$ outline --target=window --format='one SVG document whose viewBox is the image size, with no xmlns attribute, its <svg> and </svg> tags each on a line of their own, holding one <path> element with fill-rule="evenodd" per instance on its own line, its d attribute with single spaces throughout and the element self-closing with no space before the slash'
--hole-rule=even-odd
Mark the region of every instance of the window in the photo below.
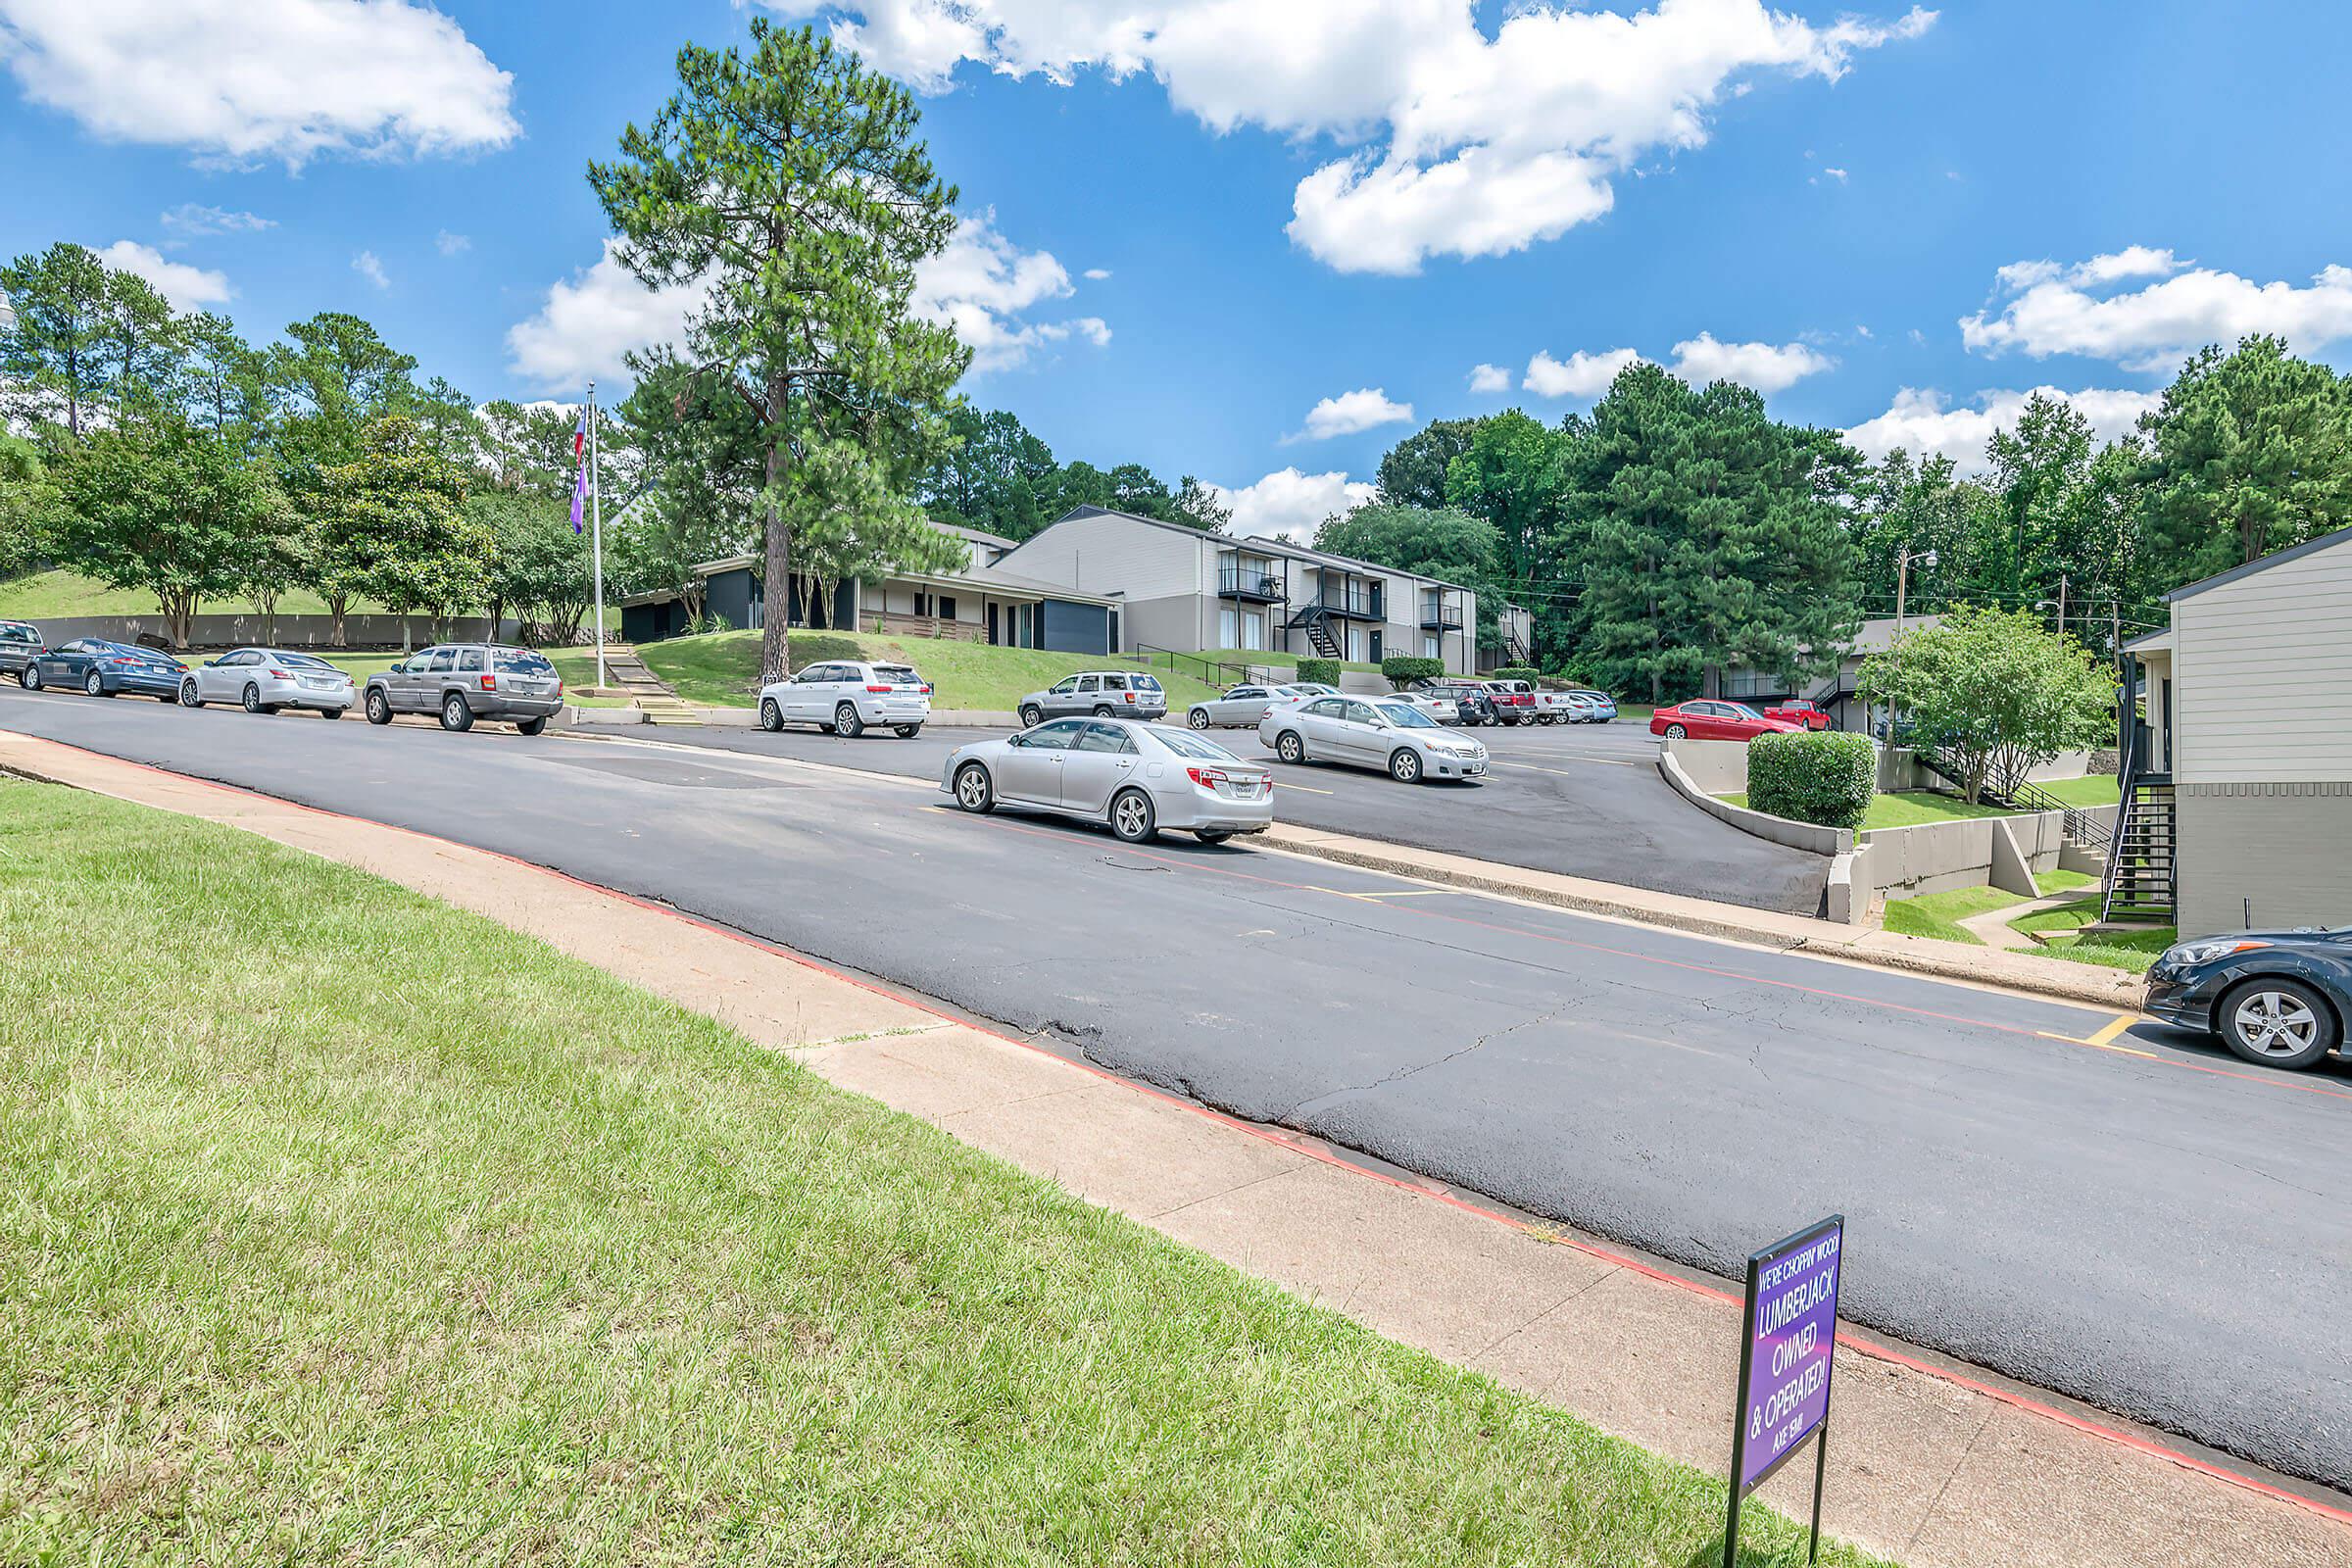
<svg viewBox="0 0 2352 1568">
<path fill-rule="evenodd" d="M 1437 728 L 1436 723 L 1419 710 L 1408 704 L 1400 703 L 1383 703 L 1376 706 L 1380 713 L 1394 725 L 1405 728 Z"/>
<path fill-rule="evenodd" d="M 1371 705 L 1362 702 L 1350 701 L 1344 704 L 1344 716 L 1348 721 L 1369 725 L 1377 722 L 1377 717 Z"/>
<path fill-rule="evenodd" d="M 324 661 L 312 656 L 280 653 L 272 656 L 275 662 L 290 666 L 300 668 L 324 669 L 333 667 Z"/>
<path fill-rule="evenodd" d="M 1237 640 L 1239 635 L 1237 612 L 1230 608 L 1219 610 L 1219 636 L 1218 647 L 1223 648 L 1235 648 L 1245 646 Z"/>
<path fill-rule="evenodd" d="M 917 616 L 928 616 L 932 613 L 930 593 L 923 591 L 916 591 L 913 595 L 913 614 Z"/>
<path fill-rule="evenodd" d="M 39 640 L 34 628 L 28 625 L 19 624 L 0 624 L 0 642 L 5 642 L 28 646 L 37 645 Z"/>
<path fill-rule="evenodd" d="M 1126 682 L 1129 687 L 1140 692 L 1156 692 L 1162 689 L 1161 684 L 1153 674 L 1138 674 L 1126 678 Z"/>
<path fill-rule="evenodd" d="M 1102 689 L 1102 677 L 1095 675 L 1086 675 L 1078 678 L 1076 691 L 1081 694 L 1096 693 Z"/>
<path fill-rule="evenodd" d="M 957 602 L 955 597 L 942 595 L 936 600 L 938 618 L 953 620 L 957 616 Z"/>
<path fill-rule="evenodd" d="M 1081 731 L 1089 726 L 1083 720 L 1059 720 L 1030 730 L 1019 738 L 1025 748 L 1058 751 L 1069 750 Z"/>
<path fill-rule="evenodd" d="M 873 665 L 870 672 L 876 681 L 902 685 L 920 685 L 921 681 L 919 675 L 912 667 L 897 665 Z"/>
<path fill-rule="evenodd" d="M 1053 694 L 1065 695 L 1075 692 L 1078 688 L 1079 676 L 1069 676 L 1051 688 Z"/>
<path fill-rule="evenodd" d="M 1235 754 L 1214 742 L 1195 735 L 1187 731 L 1168 729 L 1156 729 L 1152 732 L 1153 739 L 1170 751 L 1181 757 L 1204 760 L 1237 761 L 1241 760 Z"/>
<path fill-rule="evenodd" d="M 485 669 L 485 661 L 483 651 L 477 648 L 469 648 L 460 651 L 455 668 L 465 672 L 479 672 Z"/>
<path fill-rule="evenodd" d="M 440 648 L 431 651 L 430 659 L 424 666 L 425 672 L 432 673 L 448 672 L 453 668 L 455 651 L 448 648 Z"/>
<path fill-rule="evenodd" d="M 1080 736 L 1072 750 L 1085 753 L 1120 755 L 1134 755 L 1137 750 L 1132 740 L 1123 730 L 1112 724 L 1098 722 L 1089 724 Z"/>
<path fill-rule="evenodd" d="M 499 673 L 537 675 L 545 676 L 556 674 L 553 664 L 540 654 L 527 650 L 502 649 L 495 653 L 493 663 Z"/>
<path fill-rule="evenodd" d="M 1324 698 L 1307 705 L 1303 711 L 1322 717 L 1337 718 L 1343 716 L 1344 704 L 1336 698 Z"/>
<path fill-rule="evenodd" d="M 1442 658 L 1440 637 L 1433 634 L 1423 636 L 1423 658 Z"/>
<path fill-rule="evenodd" d="M 1247 686 L 1239 686 L 1228 692 L 1227 697 L 1239 699 L 1252 699 L 1263 698 L 1268 694 L 1261 688 Z"/>
</svg>

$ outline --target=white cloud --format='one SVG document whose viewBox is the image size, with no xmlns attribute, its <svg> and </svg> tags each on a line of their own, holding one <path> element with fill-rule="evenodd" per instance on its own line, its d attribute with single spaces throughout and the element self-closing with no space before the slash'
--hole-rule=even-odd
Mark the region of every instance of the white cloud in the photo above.
<svg viewBox="0 0 2352 1568">
<path fill-rule="evenodd" d="M 1967 407 L 1952 407 L 1943 395 L 1932 389 L 1901 388 L 1886 412 L 1845 431 L 1849 440 L 1875 462 L 1899 446 L 1917 456 L 1939 452 L 1952 458 L 1961 473 L 1974 474 L 1984 470 L 1984 446 L 1995 431 L 2013 426 L 2029 399 L 2036 394 L 2068 402 L 2089 421 L 2100 441 L 2113 441 L 2131 432 L 2140 415 L 2160 405 L 2162 394 L 2120 389 L 2084 389 L 2071 393 L 2045 386 L 2023 390 L 1996 390 L 1977 394 Z"/>
<path fill-rule="evenodd" d="M 1824 174 L 1833 178 L 1840 183 L 1847 182 L 1849 175 L 1845 169 L 1837 167 L 1825 166 L 1823 171 Z"/>
<path fill-rule="evenodd" d="M 363 250 L 354 255 L 351 262 L 352 270 L 378 289 L 382 290 L 390 288 L 390 279 L 381 262 L 372 251 Z"/>
<path fill-rule="evenodd" d="M 472 243 L 469 236 L 444 229 L 437 233 L 435 243 L 439 254 L 445 258 L 455 257 L 470 249 Z"/>
<path fill-rule="evenodd" d="M 1245 535 L 1282 537 L 1306 543 L 1325 517 L 1347 512 L 1373 499 L 1376 489 L 1373 484 L 1350 481 L 1342 470 L 1309 475 L 1292 466 L 1269 473 L 1250 485 L 1238 488 L 1211 486 L 1221 502 L 1233 510 L 1232 532 Z"/>
<path fill-rule="evenodd" d="M 1100 281 L 1106 280 L 1112 276 L 1112 272 L 1106 269 L 1096 268 L 1084 270 L 1083 276 L 1090 281 Z"/>
<path fill-rule="evenodd" d="M 683 343 L 690 320 L 708 292 L 697 282 L 650 290 L 617 259 L 618 241 L 606 240 L 603 256 L 595 265 L 552 286 L 539 313 L 510 329 L 507 339 L 511 367 L 533 385 L 550 390 L 576 388 L 589 379 L 627 380 L 626 355 L 662 345 Z"/>
<path fill-rule="evenodd" d="M 972 370 L 984 372 L 1018 367 L 1039 344 L 1080 337 L 1100 348 L 1110 340 L 1110 327 L 1099 317 L 1041 322 L 1025 319 L 1026 313 L 1047 302 L 1067 297 L 1074 291 L 1066 270 L 1049 251 L 1024 252 L 994 227 L 994 211 L 985 211 L 962 220 L 945 251 L 918 267 L 911 306 L 917 316 L 953 326 L 959 341 L 972 350 Z"/>
<path fill-rule="evenodd" d="M 828 17 L 837 39 L 925 90 L 945 90 L 959 63 L 1064 83 L 1090 66 L 1117 78 L 1149 71 L 1175 105 L 1220 133 L 1248 124 L 1351 147 L 1298 182 L 1289 231 L 1297 243 L 1337 270 L 1408 273 L 1433 256 L 1483 257 L 1523 249 L 1610 211 L 1616 178 L 1651 156 L 1705 144 L 1710 111 L 1768 72 L 1837 80 L 1859 52 L 1925 31 L 1936 14 L 1919 8 L 1889 23 L 1847 17 L 1820 25 L 1753 0 L 1659 0 L 1638 13 L 1529 5 L 1510 8 L 1491 38 L 1466 0 L 764 0 L 790 17 Z"/>
<path fill-rule="evenodd" d="M 2250 333 L 2276 333 L 2304 354 L 2352 336 L 2352 268 L 2331 264 L 2302 287 L 2282 280 L 2259 283 L 2235 273 L 2180 262 L 2171 251 L 2135 246 L 2070 267 L 2047 261 L 2023 261 L 1998 269 L 1994 296 L 1986 309 L 1959 320 L 1965 346 L 1993 356 L 2014 349 L 2036 359 L 2066 353 L 2107 360 L 2133 370 L 2163 370 L 2209 342 L 2229 345 Z M 2114 289 L 2119 280 L 2154 278 L 2136 289 Z"/>
<path fill-rule="evenodd" d="M 1319 440 L 1357 433 L 1391 423 L 1412 421 L 1414 415 L 1411 405 L 1390 399 L 1383 388 L 1361 388 L 1319 400 L 1309 412 L 1302 430 L 1285 438 L 1285 443 L 1302 440 Z"/>
<path fill-rule="evenodd" d="M 1475 394 L 1489 395 L 1509 392 L 1513 381 L 1512 372 L 1506 367 L 1483 363 L 1473 368 L 1468 378 L 1470 391 Z"/>
<path fill-rule="evenodd" d="M 150 247 L 123 239 L 95 252 L 107 267 L 135 274 L 151 284 L 177 312 L 192 312 L 226 303 L 234 293 L 224 273 L 171 261 Z"/>
<path fill-rule="evenodd" d="M 1769 395 L 1786 389 L 1800 379 L 1834 368 L 1836 361 L 1800 343 L 1774 345 L 1760 342 L 1725 343 L 1702 331 L 1697 337 L 1676 344 L 1673 368 L 1678 375 L 1697 386 L 1720 380 L 1731 380 Z"/>
<path fill-rule="evenodd" d="M 512 76 L 496 68 L 451 17 L 413 0 L 0 0 L 0 60 L 32 101 L 69 115 L 106 140 L 185 147 L 207 160 L 229 163 L 279 161 L 293 169 L 319 155 L 405 156 L 455 154 L 504 147 L 521 133 L 512 111 Z"/>
<path fill-rule="evenodd" d="M 159 221 L 166 230 L 182 237 L 206 237 L 267 230 L 276 226 L 275 221 L 251 213 L 187 202 L 161 215 Z"/>
<path fill-rule="evenodd" d="M 1556 359 L 1547 351 L 1539 351 L 1530 361 L 1523 382 L 1524 389 L 1545 398 L 1572 397 L 1591 399 L 1602 396 L 1620 371 L 1643 358 L 1633 348 L 1619 348 L 1595 353 L 1580 350 L 1573 353 L 1564 361 Z"/>
</svg>

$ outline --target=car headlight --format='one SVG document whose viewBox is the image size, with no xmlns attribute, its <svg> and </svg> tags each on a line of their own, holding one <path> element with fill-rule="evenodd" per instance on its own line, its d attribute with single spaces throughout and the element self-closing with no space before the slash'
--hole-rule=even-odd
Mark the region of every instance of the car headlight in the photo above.
<svg viewBox="0 0 2352 1568">
<path fill-rule="evenodd" d="M 2265 941 L 2240 938 L 2219 938 L 2194 941 L 2175 946 L 2164 954 L 2159 961 L 2176 967 L 2199 965 L 2237 953 L 2267 949 L 2273 945 Z"/>
</svg>

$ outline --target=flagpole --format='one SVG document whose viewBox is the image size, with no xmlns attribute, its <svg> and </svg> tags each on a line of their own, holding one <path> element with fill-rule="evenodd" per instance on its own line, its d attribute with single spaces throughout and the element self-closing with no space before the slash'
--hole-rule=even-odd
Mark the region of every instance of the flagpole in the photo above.
<svg viewBox="0 0 2352 1568">
<path fill-rule="evenodd" d="M 608 686 L 601 533 L 601 480 L 597 464 L 598 438 L 595 382 L 588 382 L 588 411 L 589 477 L 592 526 L 593 577 L 598 688 Z"/>
</svg>

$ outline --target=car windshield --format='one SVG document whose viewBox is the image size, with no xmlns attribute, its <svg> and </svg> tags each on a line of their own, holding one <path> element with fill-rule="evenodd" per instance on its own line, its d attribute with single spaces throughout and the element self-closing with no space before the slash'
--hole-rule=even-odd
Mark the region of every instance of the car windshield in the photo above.
<svg viewBox="0 0 2352 1568">
<path fill-rule="evenodd" d="M 32 644 L 38 642 L 38 634 L 32 626 L 22 624 L 0 624 L 0 641 Z"/>
<path fill-rule="evenodd" d="M 1150 731 L 1152 738 L 1180 757 L 1197 760 L 1234 761 L 1241 760 L 1235 754 L 1214 742 L 1183 730 L 1154 728 Z"/>
<path fill-rule="evenodd" d="M 1407 703 L 1397 702 L 1374 704 L 1377 710 L 1399 727 L 1435 728 L 1439 726 L 1418 709 Z"/>
<path fill-rule="evenodd" d="M 496 672 L 514 674 L 546 675 L 556 673 L 553 664 L 543 655 L 527 650 L 498 650 L 493 658 Z"/>
<path fill-rule="evenodd" d="M 314 656 L 295 654 L 277 653 L 270 656 L 272 662 L 294 667 L 310 669 L 330 669 L 334 667 L 326 662 Z"/>
<path fill-rule="evenodd" d="M 893 684 L 920 685 L 922 680 L 912 667 L 897 665 L 874 665 L 872 671 L 876 680 Z"/>
</svg>

